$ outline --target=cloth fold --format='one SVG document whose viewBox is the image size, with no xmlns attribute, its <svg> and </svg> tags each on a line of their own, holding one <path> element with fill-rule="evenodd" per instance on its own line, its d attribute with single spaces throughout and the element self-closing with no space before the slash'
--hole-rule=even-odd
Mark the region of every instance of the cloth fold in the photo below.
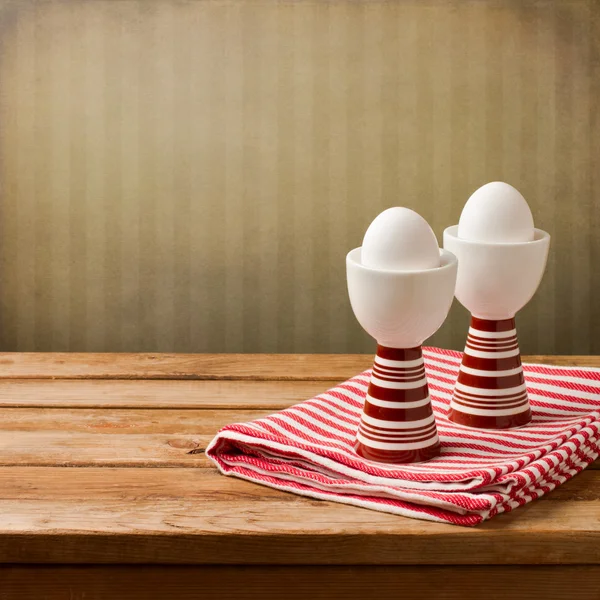
<svg viewBox="0 0 600 600">
<path fill-rule="evenodd" d="M 501 431 L 473 429 L 450 422 L 446 416 L 462 356 L 459 352 L 425 347 L 423 352 L 431 397 L 442 448 L 440 457 L 424 463 L 404 465 L 390 465 L 368 461 L 357 455 L 353 447 L 370 376 L 368 370 L 311 399 L 264 418 L 225 426 L 213 439 L 206 451 L 222 473 L 297 494 L 355 505 L 410 517 L 470 526 L 523 505 L 551 491 L 581 471 L 598 457 L 600 450 L 600 369 L 524 364 L 524 371 L 534 420 L 523 428 Z"/>
</svg>

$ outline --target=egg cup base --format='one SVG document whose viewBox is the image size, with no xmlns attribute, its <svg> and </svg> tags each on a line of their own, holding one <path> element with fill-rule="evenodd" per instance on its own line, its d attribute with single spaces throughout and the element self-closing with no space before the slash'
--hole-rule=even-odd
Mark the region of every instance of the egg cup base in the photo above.
<svg viewBox="0 0 600 600">
<path fill-rule="evenodd" d="M 408 464 L 425 462 L 430 460 L 439 456 L 441 447 L 439 442 L 427 447 L 414 450 L 402 451 L 392 451 L 375 449 L 365 445 L 360 442 L 356 442 L 355 449 L 356 453 L 363 458 L 371 461 L 392 464 Z"/>
<path fill-rule="evenodd" d="M 370 380 L 354 447 L 358 455 L 368 460 L 385 463 L 402 464 L 427 461 L 438 455 L 440 450 L 439 438 L 430 398 L 421 346 L 399 349 L 378 344 Z"/>
<path fill-rule="evenodd" d="M 532 414 L 530 408 L 518 414 L 512 415 L 495 416 L 495 417 L 468 414 L 451 407 L 448 414 L 448 419 L 454 423 L 464 426 L 477 429 L 489 429 L 496 430 L 511 429 L 525 426 L 531 422 L 532 418 Z"/>
<path fill-rule="evenodd" d="M 461 425 L 482 429 L 506 429 L 523 426 L 531 421 L 531 410 L 521 360 L 515 318 L 497 319 L 486 319 L 472 316 L 464 352 L 459 369 L 448 416 L 448 420 Z"/>
</svg>

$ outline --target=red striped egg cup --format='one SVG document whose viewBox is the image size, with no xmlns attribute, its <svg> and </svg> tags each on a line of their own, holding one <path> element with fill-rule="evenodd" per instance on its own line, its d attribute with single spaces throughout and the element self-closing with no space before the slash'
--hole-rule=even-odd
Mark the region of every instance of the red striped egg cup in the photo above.
<svg viewBox="0 0 600 600">
<path fill-rule="evenodd" d="M 429 393 L 421 347 L 398 349 L 378 345 L 363 411 L 357 435 L 355 450 L 362 457 L 380 462 L 399 463 L 423 462 L 439 455 L 440 445 Z"/>
<path fill-rule="evenodd" d="M 540 284 L 548 256 L 550 237 L 547 232 L 535 228 L 532 241 L 501 243 L 487 243 L 468 240 L 458 237 L 458 226 L 451 226 L 444 231 L 444 248 L 454 253 L 459 260 L 455 295 L 462 305 L 469 310 L 472 316 L 465 349 L 453 395 L 448 416 L 451 421 L 467 426 L 490 429 L 503 429 L 522 426 L 528 423 L 532 416 L 523 372 L 514 316 L 533 296 Z"/>
<path fill-rule="evenodd" d="M 378 343 L 373 369 L 357 434 L 355 448 L 358 455 L 373 461 L 398 464 L 424 461 L 437 456 L 440 448 L 426 377 L 421 346 L 444 322 L 453 300 L 456 281 L 457 259 L 450 251 L 440 250 L 440 267 L 408 271 L 396 271 L 367 267 L 361 263 L 361 248 L 356 248 L 349 253 L 346 260 L 349 297 L 355 315 L 360 324 Z"/>
</svg>

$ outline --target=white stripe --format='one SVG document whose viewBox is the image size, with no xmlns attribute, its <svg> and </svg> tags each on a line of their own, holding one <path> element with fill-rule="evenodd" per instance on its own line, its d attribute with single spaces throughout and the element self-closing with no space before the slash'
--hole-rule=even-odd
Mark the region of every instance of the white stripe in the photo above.
<svg viewBox="0 0 600 600">
<path fill-rule="evenodd" d="M 397 368 L 383 365 L 379 364 L 377 357 L 375 357 L 374 366 L 378 368 L 387 372 L 402 373 L 407 372 L 405 373 L 417 372 L 425 366 L 423 361 L 421 358 L 421 363 L 416 366 L 412 367 L 405 367 L 407 368 L 401 367 Z"/>
<path fill-rule="evenodd" d="M 522 400 L 526 397 L 524 392 L 502 396 L 499 398 L 489 397 L 476 397 L 472 394 L 465 393 L 457 389 L 454 390 L 454 395 L 456 395 L 458 400 L 471 401 L 475 403 L 480 402 L 489 404 L 493 404 L 509 402 L 514 402 L 518 400 Z M 465 398 L 461 398 L 462 395 Z"/>
<path fill-rule="evenodd" d="M 381 440 L 390 442 L 399 441 L 406 443 L 416 440 L 424 436 L 433 437 L 437 431 L 433 425 L 429 429 L 409 434 L 404 434 L 400 432 L 390 435 L 375 429 L 365 423 L 361 423 L 360 428 L 364 433 Z"/>
<path fill-rule="evenodd" d="M 512 349 L 513 345 L 514 346 L 518 347 L 518 344 L 516 340 L 504 345 L 500 346 L 495 346 L 491 347 L 469 339 L 467 342 L 468 346 L 478 350 L 491 352 L 492 351 L 496 352 L 499 351 Z"/>
<path fill-rule="evenodd" d="M 529 405 L 526 401 L 523 405 L 512 408 L 492 410 L 488 409 L 473 408 L 468 406 L 458 405 L 453 401 L 451 403 L 451 408 L 464 413 L 485 416 L 501 416 L 517 414 L 524 412 Z"/>
<path fill-rule="evenodd" d="M 465 346 L 465 354 L 468 354 L 470 356 L 480 358 L 506 358 L 519 355 L 520 352 L 518 347 L 512 350 L 496 352 L 487 352 L 470 348 Z"/>
<path fill-rule="evenodd" d="M 414 368 L 408 369 L 401 371 L 394 370 L 389 368 L 382 367 L 376 363 L 375 363 L 373 368 L 376 369 L 386 376 L 399 377 L 407 377 L 416 376 L 422 372 L 424 372 L 424 365 Z"/>
<path fill-rule="evenodd" d="M 423 358 L 421 358 L 409 361 L 401 361 L 386 359 L 376 355 L 375 358 L 375 362 L 382 366 L 392 367 L 399 368 L 410 368 L 419 366 L 424 364 Z"/>
<path fill-rule="evenodd" d="M 490 351 L 499 351 L 506 350 L 510 349 L 515 346 L 518 346 L 518 342 L 516 338 L 507 342 L 504 342 L 496 344 L 491 344 L 478 341 L 468 338 L 466 344 L 472 347 L 476 347 L 478 349 Z"/>
<path fill-rule="evenodd" d="M 561 434 L 557 434 L 553 437 L 553 433 L 532 433 L 528 427 L 527 437 L 538 438 L 541 439 L 516 439 L 511 435 L 510 430 L 494 430 L 493 434 L 495 439 L 499 441 L 505 440 L 508 445 L 518 444 L 522 445 L 526 445 L 530 444 L 535 447 L 544 442 L 556 438 Z M 449 433 L 454 432 L 460 435 L 465 432 L 461 426 L 454 425 L 451 421 L 446 421 L 443 426 L 445 432 Z M 489 430 L 475 430 L 469 431 L 469 435 L 475 437 L 485 440 L 489 440 Z M 506 448 L 505 444 L 502 448 Z"/>
<path fill-rule="evenodd" d="M 485 446 L 490 449 L 505 450 L 515 449 L 515 451 L 530 452 L 539 448 L 540 444 L 544 444 L 548 442 L 548 436 L 546 436 L 540 440 L 531 440 L 527 441 L 519 440 L 506 440 L 506 438 L 499 438 L 495 441 L 490 441 L 490 439 L 478 438 L 479 439 L 485 440 Z M 446 430 L 440 432 L 440 438 L 445 441 L 445 445 L 457 445 L 461 443 L 460 437 L 446 435 L 448 428 L 443 428 Z M 464 444 L 472 444 L 475 440 L 468 439 L 464 439 Z M 521 444 L 527 448 L 516 447 L 510 443 L 512 442 Z M 464 434 L 464 428 L 456 433 L 460 434 Z M 471 429 L 468 435 L 472 435 Z M 474 427 L 472 431 L 477 431 Z M 491 462 L 494 458 L 490 458 Z M 506 443 L 501 442 L 506 441 Z"/>
<path fill-rule="evenodd" d="M 435 422 L 435 418 L 433 414 L 423 419 L 419 420 L 402 422 L 398 421 L 390 421 L 377 419 L 363 413 L 362 416 L 362 421 L 370 425 L 388 429 L 407 429 L 421 427 Z"/>
<path fill-rule="evenodd" d="M 573 390 L 552 385 L 540 383 L 530 383 L 531 387 L 541 390 L 553 392 L 568 396 L 573 396 L 580 399 L 599 400 L 599 393 L 588 392 L 576 390 Z M 559 402 L 564 404 L 566 400 L 546 399 L 549 401 Z M 590 410 L 594 410 L 596 407 L 589 405 Z"/>
<path fill-rule="evenodd" d="M 456 404 L 464 403 L 475 408 L 483 410 L 491 410 L 510 409 L 517 406 L 527 403 L 527 398 L 521 398 L 517 400 L 512 400 L 505 403 L 498 404 L 497 402 L 493 401 L 488 402 L 484 404 L 480 404 L 475 401 L 471 401 L 467 399 L 456 396 L 453 400 Z"/>
<path fill-rule="evenodd" d="M 463 372 L 467 374 L 484 377 L 501 377 L 514 375 L 522 372 L 522 367 L 517 367 L 512 369 L 495 371 L 481 370 L 476 369 L 462 365 L 460 369 Z"/>
<path fill-rule="evenodd" d="M 563 406 L 562 408 L 541 406 L 536 407 L 538 411 L 546 413 L 546 412 L 554 414 L 558 416 L 563 415 L 565 419 L 572 417 L 579 419 L 587 417 L 589 412 L 593 411 L 593 408 L 588 405 L 584 405 L 578 402 L 576 407 L 574 402 L 569 402 L 569 406 Z M 533 394 L 528 394 L 531 401 L 532 400 L 536 400 L 545 401 L 549 399 Z M 579 408 L 582 412 L 575 416 L 573 410 Z M 561 406 L 559 402 L 555 401 L 558 406 Z"/>
<path fill-rule="evenodd" d="M 472 327 L 469 327 L 468 333 L 475 336 L 483 338 L 508 338 L 516 335 L 516 327 L 508 331 L 498 332 L 491 332 L 478 330 Z"/>
<path fill-rule="evenodd" d="M 489 464 L 496 465 L 504 467 L 514 465 L 516 468 L 515 459 L 521 456 L 524 451 L 516 449 L 512 452 L 508 448 L 508 454 L 491 453 L 485 450 L 478 450 L 458 445 L 444 444 L 444 450 L 450 457 L 452 453 L 460 453 L 463 460 L 469 461 L 478 459 L 481 460 L 489 460 Z M 534 449 L 526 451 L 535 453 Z M 492 484 L 493 485 L 487 488 L 488 490 L 496 484 Z"/>
<path fill-rule="evenodd" d="M 580 377 L 562 375 L 552 375 L 541 373 L 527 371 L 527 376 L 531 378 L 537 378 L 549 381 L 555 381 L 558 376 L 561 382 L 568 382 L 592 387 L 597 387 L 600 394 L 600 381 L 594 380 L 584 379 Z M 578 390 L 574 390 L 566 388 L 558 388 L 566 391 L 570 394 L 575 394 L 586 393 Z M 534 385 L 538 386 L 542 384 L 536 383 Z"/>
<path fill-rule="evenodd" d="M 384 408 L 401 409 L 415 408 L 427 405 L 430 401 L 429 395 L 425 398 L 421 400 L 413 401 L 409 402 L 391 401 L 381 400 L 373 397 L 368 394 L 366 398 L 371 405 Z"/>
<path fill-rule="evenodd" d="M 357 427 L 359 420 L 358 414 L 356 415 L 356 419 L 354 423 L 349 423 L 330 415 L 324 411 L 320 410 L 319 407 L 312 404 L 302 403 L 301 405 L 293 406 L 286 410 L 297 415 L 306 418 L 305 410 L 308 411 L 313 415 L 319 419 L 325 419 L 334 423 L 341 427 L 352 430 L 353 428 Z M 321 420 L 317 422 L 323 425 L 327 425 Z M 302 410 L 299 410 L 298 406 L 302 406 Z M 328 407 L 330 411 L 332 407 Z"/>
<path fill-rule="evenodd" d="M 378 378 L 373 374 L 371 377 L 371 382 L 375 385 L 382 388 L 393 389 L 413 389 L 422 387 L 426 385 L 427 381 L 426 376 L 421 379 L 413 382 L 395 381 L 388 381 L 382 380 Z"/>
<path fill-rule="evenodd" d="M 438 436 L 435 435 L 428 439 L 421 442 L 400 443 L 380 442 L 364 438 L 359 431 L 357 435 L 357 439 L 366 446 L 377 449 L 388 450 L 410 450 L 423 448 L 431 446 L 438 442 Z"/>
<path fill-rule="evenodd" d="M 265 422 L 271 426 L 280 426 L 271 417 L 275 417 L 285 422 L 310 437 L 317 437 L 326 441 L 331 439 L 328 435 L 323 435 L 299 422 L 291 415 L 286 415 L 282 413 L 278 413 L 264 418 Z M 347 439 L 350 443 L 354 436 L 352 433 L 347 433 L 323 423 L 319 420 L 304 414 L 303 413 L 302 418 L 309 423 L 320 429 L 340 437 Z M 337 443 L 343 443 L 343 442 L 336 440 Z"/>
<path fill-rule="evenodd" d="M 526 389 L 526 384 L 522 384 L 518 386 L 504 389 L 491 389 L 479 388 L 465 385 L 457 381 L 456 385 L 456 389 L 468 394 L 471 394 L 485 396 L 493 396 L 498 395 L 503 397 L 498 400 L 505 400 L 505 396 L 515 395 L 524 392 Z"/>
</svg>

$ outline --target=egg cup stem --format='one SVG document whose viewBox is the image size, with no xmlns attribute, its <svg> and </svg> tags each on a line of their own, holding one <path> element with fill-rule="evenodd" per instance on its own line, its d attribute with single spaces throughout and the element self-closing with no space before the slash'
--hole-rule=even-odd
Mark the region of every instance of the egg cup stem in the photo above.
<svg viewBox="0 0 600 600">
<path fill-rule="evenodd" d="M 482 319 L 472 316 L 465 349 L 451 403 L 448 418 L 455 423 L 472 427 L 488 429 L 506 429 L 525 425 L 531 421 L 531 411 L 522 366 L 514 318 L 499 320 Z"/>
<path fill-rule="evenodd" d="M 381 462 L 398 464 L 420 462 L 433 458 L 439 454 L 440 446 L 426 378 L 421 346 L 404 349 L 391 348 L 378 345 L 370 381 L 355 445 L 356 452 L 365 459 Z"/>
</svg>

